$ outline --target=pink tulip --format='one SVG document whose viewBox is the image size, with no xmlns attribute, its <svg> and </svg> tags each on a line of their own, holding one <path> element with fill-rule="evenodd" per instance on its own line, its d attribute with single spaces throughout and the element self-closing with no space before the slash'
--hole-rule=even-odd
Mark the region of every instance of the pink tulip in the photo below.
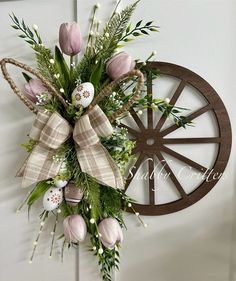
<svg viewBox="0 0 236 281">
<path fill-rule="evenodd" d="M 25 96 L 34 103 L 37 104 L 35 103 L 45 104 L 47 101 L 47 97 L 46 99 L 41 96 L 43 94 L 47 94 L 45 95 L 49 98 L 51 96 L 49 96 L 47 88 L 45 87 L 40 79 L 34 78 L 36 79 L 30 79 L 30 81 L 26 84 L 25 85 Z"/>
<path fill-rule="evenodd" d="M 82 216 L 78 215 L 71 215 L 67 217 L 66 217 L 63 222 L 64 235 L 67 242 L 72 243 L 82 242 L 85 238 L 87 233 L 87 229 L 86 224 Z"/>
<path fill-rule="evenodd" d="M 115 245 L 123 241 L 123 235 L 122 230 L 117 220 L 113 218 L 107 218 L 103 220 L 102 220 L 98 226 L 99 233 L 101 234 L 101 241 L 104 246 L 110 249 L 114 248 Z"/>
<path fill-rule="evenodd" d="M 79 23 L 73 22 L 71 23 L 65 23 L 61 24 L 59 32 L 59 42 L 62 52 L 66 54 L 66 55 L 73 56 L 77 54 L 81 51 L 82 45 L 82 38 L 80 28 L 78 24 Z"/>
<path fill-rule="evenodd" d="M 135 65 L 135 61 L 133 60 L 131 56 L 124 52 L 120 52 L 114 56 L 107 62 L 106 69 L 107 74 L 114 80 L 115 80 L 121 77 L 121 76 L 134 69 Z"/>
</svg>

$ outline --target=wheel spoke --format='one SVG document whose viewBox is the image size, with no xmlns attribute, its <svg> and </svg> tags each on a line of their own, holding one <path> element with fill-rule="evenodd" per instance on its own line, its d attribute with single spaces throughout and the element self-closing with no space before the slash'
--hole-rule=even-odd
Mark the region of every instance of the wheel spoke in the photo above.
<svg viewBox="0 0 236 281">
<path fill-rule="evenodd" d="M 117 127 L 122 128 L 123 128 L 127 129 L 130 134 L 137 137 L 139 133 L 140 132 L 138 132 L 132 128 L 122 123 Z"/>
<path fill-rule="evenodd" d="M 211 109 L 212 109 L 212 105 L 210 104 L 209 104 L 205 106 L 189 115 L 186 117 L 190 120 L 193 120 L 198 117 L 205 113 Z M 162 131 L 161 132 L 161 136 L 163 137 L 180 128 L 178 125 L 175 124 Z"/>
<path fill-rule="evenodd" d="M 133 108 L 131 108 L 130 111 L 130 113 L 136 123 L 140 130 L 145 130 L 145 127 L 142 122 Z"/>
<path fill-rule="evenodd" d="M 175 104 L 177 101 L 182 92 L 185 87 L 187 83 L 185 80 L 182 80 L 179 85 L 171 99 L 170 102 L 171 105 L 175 105 Z M 156 131 L 160 131 L 167 118 L 168 117 L 164 114 L 163 113 L 155 128 Z"/>
<path fill-rule="evenodd" d="M 207 137 L 205 138 L 163 138 L 163 144 L 189 144 L 206 143 L 219 143 L 221 142 L 221 138 L 219 137 Z"/>
<path fill-rule="evenodd" d="M 170 178 L 174 184 L 175 186 L 182 198 L 186 198 L 187 196 L 187 195 L 185 191 L 179 182 L 172 170 L 160 152 L 157 152 L 156 155 L 166 172 L 168 173 Z"/>
<path fill-rule="evenodd" d="M 197 170 L 198 170 L 203 173 L 207 172 L 208 170 L 207 168 L 188 158 L 168 148 L 168 147 L 163 146 L 162 145 L 161 150 L 164 152 L 185 163 L 194 168 Z"/>
<path fill-rule="evenodd" d="M 136 161 L 133 166 L 132 173 L 132 177 L 130 177 L 126 180 L 125 187 L 125 192 L 128 189 L 129 185 L 135 176 L 135 175 L 137 172 L 145 157 L 145 154 L 141 153 Z"/>
<path fill-rule="evenodd" d="M 151 205 L 155 205 L 155 195 L 154 178 L 154 157 L 149 157 L 148 166 L 149 182 L 149 204 Z"/>
<path fill-rule="evenodd" d="M 148 107 L 147 112 L 148 130 L 149 129 L 153 129 L 153 112 L 152 108 Z M 147 93 L 149 100 L 152 100 L 152 81 L 151 77 L 148 77 L 147 75 Z"/>
</svg>

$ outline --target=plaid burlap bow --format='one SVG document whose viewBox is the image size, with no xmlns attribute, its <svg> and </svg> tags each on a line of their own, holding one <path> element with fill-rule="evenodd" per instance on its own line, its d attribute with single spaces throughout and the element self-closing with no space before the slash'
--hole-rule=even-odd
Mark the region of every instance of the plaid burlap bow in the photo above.
<svg viewBox="0 0 236 281">
<path fill-rule="evenodd" d="M 107 117 L 97 104 L 91 110 L 77 121 L 73 133 L 73 137 L 76 145 L 77 157 L 81 167 L 81 170 L 95 178 L 102 184 L 121 189 L 124 187 L 123 180 L 119 169 L 112 158 L 109 153 L 101 143 L 99 137 L 105 137 L 109 136 L 113 133 L 113 129 Z M 62 163 L 54 158 L 57 153 L 58 148 L 71 136 L 72 129 L 69 123 L 61 116 L 57 113 L 47 114 L 39 111 L 34 122 L 30 133 L 30 137 L 38 142 L 20 170 L 17 175 L 19 176 L 23 176 L 22 186 L 25 187 L 43 180 L 51 178 L 55 176 L 59 173 Z"/>
</svg>

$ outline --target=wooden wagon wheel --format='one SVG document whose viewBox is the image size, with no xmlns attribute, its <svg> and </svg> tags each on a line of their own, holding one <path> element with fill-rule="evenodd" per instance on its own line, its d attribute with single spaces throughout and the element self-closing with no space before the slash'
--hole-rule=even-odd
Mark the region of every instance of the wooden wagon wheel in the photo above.
<svg viewBox="0 0 236 281">
<path fill-rule="evenodd" d="M 214 89 L 205 80 L 195 73 L 181 66 L 164 62 L 151 62 L 146 66 L 150 69 L 159 70 L 160 75 L 166 75 L 172 77 L 178 78 L 180 82 L 169 103 L 174 105 L 177 101 L 186 85 L 192 85 L 205 99 L 208 104 L 187 116 L 192 120 L 209 111 L 213 112 L 216 118 L 219 134 L 217 137 L 181 138 L 169 138 L 165 136 L 180 128 L 176 125 L 172 125 L 167 128 L 162 130 L 163 125 L 166 120 L 166 116 L 162 115 L 156 126 L 154 126 L 152 109 L 147 109 L 147 116 L 148 124 L 146 128 L 139 117 L 133 109 L 131 114 L 139 129 L 138 131 L 122 123 L 121 126 L 127 128 L 128 131 L 136 141 L 136 145 L 133 151 L 134 154 L 139 154 L 132 170 L 133 176 L 126 181 L 126 191 L 139 168 L 145 159 L 158 159 L 161 163 L 165 163 L 164 168 L 169 175 L 177 190 L 180 195 L 180 199 L 163 204 L 155 204 L 155 198 L 154 177 L 149 177 L 149 204 L 133 204 L 136 211 L 143 215 L 161 215 L 175 212 L 188 207 L 195 203 L 206 195 L 215 185 L 220 178 L 215 179 L 210 175 L 208 180 L 204 179 L 197 188 L 190 193 L 186 193 L 179 181 L 167 162 L 162 162 L 165 160 L 163 152 L 177 159 L 202 173 L 208 173 L 208 168 L 203 166 L 196 162 L 178 153 L 166 146 L 168 144 L 193 144 L 214 143 L 218 144 L 218 150 L 215 162 L 211 169 L 214 169 L 214 173 L 223 173 L 226 167 L 230 155 L 231 147 L 231 130 L 230 121 L 225 107 L 222 101 Z M 147 94 L 152 96 L 152 79 L 147 77 Z M 150 176 L 154 169 L 154 161 L 148 161 L 148 172 Z M 151 145 L 147 143 L 147 139 L 151 139 L 155 142 Z"/>
</svg>

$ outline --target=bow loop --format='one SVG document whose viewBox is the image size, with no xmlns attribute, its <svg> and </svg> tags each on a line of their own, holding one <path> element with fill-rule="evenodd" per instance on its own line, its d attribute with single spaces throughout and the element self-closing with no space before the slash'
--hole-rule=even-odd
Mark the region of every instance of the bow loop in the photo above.
<svg viewBox="0 0 236 281">
<path fill-rule="evenodd" d="M 81 147 L 91 146 L 96 144 L 100 141 L 98 136 L 92 126 L 88 115 L 84 115 L 76 122 L 75 127 L 73 133 L 73 137 L 76 143 Z"/>
<path fill-rule="evenodd" d="M 112 126 L 109 120 L 105 114 L 98 105 L 96 105 L 89 111 L 88 115 L 89 114 L 90 121 L 92 125 L 98 136 L 103 137 L 107 137 L 113 134 L 113 130 Z"/>
<path fill-rule="evenodd" d="M 68 138 L 70 134 L 71 130 L 71 128 L 68 122 L 57 113 L 53 113 L 42 130 L 41 132 L 39 141 L 46 146 L 53 149 L 58 149 Z"/>
<path fill-rule="evenodd" d="M 34 148 L 32 152 L 17 174 L 19 176 L 23 175 L 22 186 L 25 187 L 43 180 L 48 179 L 57 175 L 61 167 L 62 163 L 54 160 L 54 157 L 56 153 L 58 148 L 67 140 L 71 132 L 71 128 L 68 122 L 61 116 L 57 113 L 50 114 L 50 115 L 43 112 L 38 112 L 32 128 L 30 133 L 30 137 L 35 140 L 38 140 L 39 142 Z"/>
</svg>

